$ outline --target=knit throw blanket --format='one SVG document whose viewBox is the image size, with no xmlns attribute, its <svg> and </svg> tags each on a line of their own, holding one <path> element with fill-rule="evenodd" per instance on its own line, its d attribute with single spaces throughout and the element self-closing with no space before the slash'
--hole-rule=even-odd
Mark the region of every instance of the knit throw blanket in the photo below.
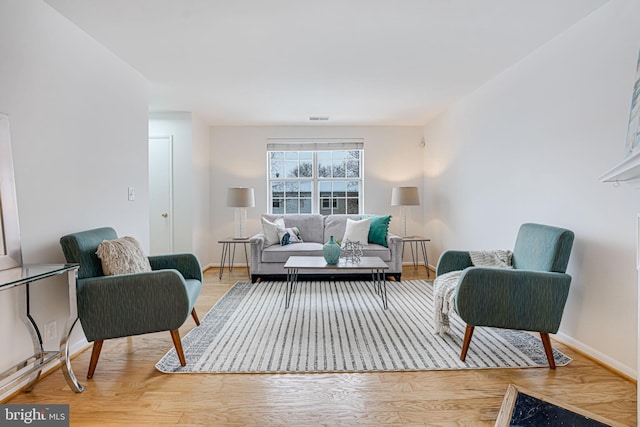
<svg viewBox="0 0 640 427">
<path fill-rule="evenodd" d="M 460 277 L 463 271 L 453 271 L 440 275 L 434 280 L 434 306 L 435 334 L 441 334 L 450 333 L 449 314 L 455 311 L 455 291 Z M 495 250 L 493 251 L 470 251 L 469 255 L 474 266 L 478 266 L 498 268 L 512 268 L 512 252 L 507 250 Z"/>
</svg>

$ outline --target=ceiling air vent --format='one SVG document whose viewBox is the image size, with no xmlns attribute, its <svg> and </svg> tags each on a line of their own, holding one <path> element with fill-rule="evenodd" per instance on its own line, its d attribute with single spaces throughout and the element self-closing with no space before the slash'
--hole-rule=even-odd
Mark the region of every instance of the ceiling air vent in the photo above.
<svg viewBox="0 0 640 427">
<path fill-rule="evenodd" d="M 329 117 L 327 116 L 310 116 L 309 119 L 311 121 L 328 121 L 329 119 Z"/>
</svg>

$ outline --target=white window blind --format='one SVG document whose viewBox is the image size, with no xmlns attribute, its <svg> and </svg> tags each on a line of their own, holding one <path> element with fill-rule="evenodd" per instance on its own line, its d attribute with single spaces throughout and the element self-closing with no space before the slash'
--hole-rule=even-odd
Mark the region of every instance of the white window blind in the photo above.
<svg viewBox="0 0 640 427">
<path fill-rule="evenodd" d="M 347 150 L 362 150 L 364 147 L 364 138 L 324 138 L 320 139 L 312 138 L 267 138 L 267 151 L 324 151 Z"/>
</svg>

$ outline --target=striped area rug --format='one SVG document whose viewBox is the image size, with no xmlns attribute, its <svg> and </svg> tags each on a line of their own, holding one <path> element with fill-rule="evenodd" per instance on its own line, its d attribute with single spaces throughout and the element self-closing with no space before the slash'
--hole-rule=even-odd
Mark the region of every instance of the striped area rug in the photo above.
<svg viewBox="0 0 640 427">
<path fill-rule="evenodd" d="M 537 337 L 525 332 L 477 327 L 466 359 L 463 363 L 459 358 L 465 326 L 456 315 L 451 318 L 452 333 L 444 337 L 433 334 L 433 290 L 431 281 L 388 282 L 388 309 L 384 310 L 369 281 L 312 281 L 299 283 L 289 308 L 285 309 L 286 282 L 264 282 L 256 284 L 238 282 L 206 315 L 198 325 L 182 339 L 187 365 L 181 368 L 174 349 L 170 350 L 155 366 L 164 373 L 265 373 L 358 372 L 495 368 L 548 366 L 541 341 Z M 554 349 L 557 366 L 567 365 L 572 359 Z"/>
</svg>

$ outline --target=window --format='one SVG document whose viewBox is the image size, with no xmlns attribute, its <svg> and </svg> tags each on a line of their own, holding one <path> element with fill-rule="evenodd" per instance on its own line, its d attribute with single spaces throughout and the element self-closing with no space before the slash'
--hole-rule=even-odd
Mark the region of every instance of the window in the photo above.
<svg viewBox="0 0 640 427">
<path fill-rule="evenodd" d="M 363 144 L 350 142 L 287 142 L 281 143 L 271 143 L 267 144 L 268 168 L 268 180 L 270 213 L 275 214 L 308 213 L 333 214 L 357 214 L 361 211 L 363 196 Z"/>
</svg>

